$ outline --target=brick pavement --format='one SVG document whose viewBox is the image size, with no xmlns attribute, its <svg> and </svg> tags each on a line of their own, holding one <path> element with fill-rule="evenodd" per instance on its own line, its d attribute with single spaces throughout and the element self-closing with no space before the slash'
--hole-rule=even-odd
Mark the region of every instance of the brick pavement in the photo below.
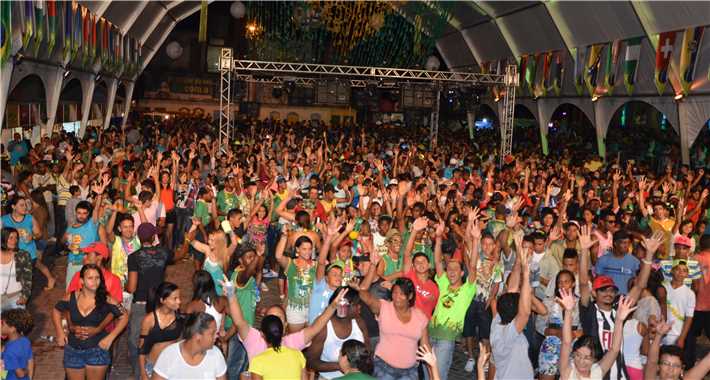
<svg viewBox="0 0 710 380">
<path fill-rule="evenodd" d="M 29 338 L 33 341 L 33 349 L 36 367 L 34 380 L 55 380 L 63 378 L 62 351 L 56 344 L 40 339 L 40 336 L 54 336 L 54 331 L 51 320 L 51 311 L 57 301 L 61 298 L 64 288 L 63 280 L 66 269 L 66 257 L 49 259 L 54 261 L 53 274 L 63 281 L 50 291 L 43 291 L 44 281 L 35 281 L 33 288 L 33 296 L 29 308 L 35 318 L 35 327 Z M 181 261 L 168 267 L 166 273 L 166 280 L 173 282 L 181 288 L 181 301 L 186 305 L 192 295 L 191 279 L 194 272 L 194 266 L 192 261 Z M 115 343 L 114 363 L 110 375 L 110 380 L 125 380 L 131 378 L 131 368 L 129 364 L 125 334 Z M 462 371 L 467 358 L 461 349 L 456 349 L 448 379 L 453 380 L 474 379 L 476 375 Z M 270 305 L 280 302 L 277 291 L 276 279 L 267 282 L 270 288 L 270 292 L 262 292 L 262 305 Z M 710 349 L 710 345 L 704 337 L 699 348 L 702 355 Z M 34 278 L 42 278 L 36 272 Z"/>
</svg>

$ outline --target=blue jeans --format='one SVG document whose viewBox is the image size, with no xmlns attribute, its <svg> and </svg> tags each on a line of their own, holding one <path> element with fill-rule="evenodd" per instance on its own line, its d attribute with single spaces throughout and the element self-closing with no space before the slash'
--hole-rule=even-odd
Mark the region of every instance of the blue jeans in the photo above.
<svg viewBox="0 0 710 380">
<path fill-rule="evenodd" d="M 402 369 L 391 367 L 383 360 L 376 356 L 374 356 L 374 372 L 373 376 L 379 380 L 418 380 L 418 366 L 416 365 L 410 368 Z"/>
<path fill-rule="evenodd" d="M 227 376 L 228 380 L 239 380 L 240 374 L 247 371 L 249 361 L 247 352 L 237 333 L 231 337 L 229 341 L 227 363 Z"/>
<path fill-rule="evenodd" d="M 432 351 L 436 355 L 437 361 L 437 369 L 439 373 L 441 380 L 447 380 L 449 371 L 452 361 L 455 348 L 455 341 L 442 340 L 431 338 L 430 343 L 431 341 Z"/>
</svg>

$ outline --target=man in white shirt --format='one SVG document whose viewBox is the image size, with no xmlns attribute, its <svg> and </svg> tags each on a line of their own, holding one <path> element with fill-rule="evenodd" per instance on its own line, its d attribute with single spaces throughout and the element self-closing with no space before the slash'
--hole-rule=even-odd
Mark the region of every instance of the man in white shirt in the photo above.
<svg viewBox="0 0 710 380">
<path fill-rule="evenodd" d="M 184 339 L 170 345 L 163 350 L 152 369 L 152 380 L 158 380 L 226 380 L 227 365 L 221 352 L 215 345 L 217 326 L 214 318 L 209 314 L 201 312 L 190 315 L 187 319 L 184 332 Z"/>
</svg>

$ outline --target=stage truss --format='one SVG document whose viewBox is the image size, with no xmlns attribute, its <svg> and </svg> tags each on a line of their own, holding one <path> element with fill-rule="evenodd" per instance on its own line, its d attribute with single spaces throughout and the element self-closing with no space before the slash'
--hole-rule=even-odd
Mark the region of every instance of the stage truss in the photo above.
<svg viewBox="0 0 710 380">
<path fill-rule="evenodd" d="M 351 87 L 365 87 L 369 85 L 375 85 L 379 87 L 394 87 L 406 83 L 432 83 L 437 94 L 431 116 L 430 129 L 430 143 L 432 148 L 436 147 L 438 133 L 440 100 L 442 87 L 446 85 L 493 86 L 503 86 L 505 93 L 503 100 L 503 113 L 500 117 L 501 139 L 500 160 L 511 153 L 515 99 L 515 88 L 518 84 L 517 65 L 508 65 L 503 73 L 490 74 L 373 67 L 316 64 L 238 60 L 232 59 L 232 49 L 222 48 L 220 59 L 220 97 L 219 144 L 223 150 L 229 139 L 233 138 L 234 127 L 231 118 L 231 85 L 232 77 L 241 81 L 265 83 L 283 83 L 291 80 L 297 85 L 314 86 L 321 80 L 328 78 L 336 78 L 349 81 Z"/>
</svg>

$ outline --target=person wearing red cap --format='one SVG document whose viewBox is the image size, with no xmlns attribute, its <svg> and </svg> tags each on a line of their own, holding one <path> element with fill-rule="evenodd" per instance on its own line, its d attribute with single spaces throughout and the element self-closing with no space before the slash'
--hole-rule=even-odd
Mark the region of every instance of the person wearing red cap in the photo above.
<svg viewBox="0 0 710 380">
<path fill-rule="evenodd" d="M 619 291 L 618 285 L 610 276 L 600 275 L 595 278 L 591 290 L 589 287 L 590 249 L 594 244 L 589 226 L 584 226 L 581 230 L 579 238 L 581 247 L 579 278 L 580 295 L 579 306 L 579 317 L 583 333 L 597 339 L 605 353 L 611 348 L 616 310 L 614 306 L 614 302 Z M 646 249 L 646 256 L 642 263 L 640 271 L 632 289 L 628 292 L 627 297 L 637 300 L 647 284 L 650 275 L 652 260 L 658 248 L 663 243 L 663 235 L 659 232 L 649 239 L 644 238 L 642 244 Z M 623 354 L 620 354 L 609 372 L 609 380 L 615 380 L 628 379 Z M 593 294 L 595 301 L 590 300 Z"/>
<path fill-rule="evenodd" d="M 673 249 L 675 256 L 671 259 L 661 260 L 660 267 L 662 273 L 665 280 L 669 282 L 673 280 L 672 270 L 676 263 L 680 261 L 685 262 L 688 270 L 688 274 L 684 281 L 685 285 L 690 288 L 692 285 L 693 281 L 700 279 L 703 274 L 698 261 L 694 259 L 694 257 L 690 256 L 693 240 L 683 235 L 677 235 L 674 240 Z"/>
<path fill-rule="evenodd" d="M 123 302 L 123 291 L 121 282 L 118 276 L 115 275 L 104 267 L 104 261 L 109 258 L 109 250 L 105 243 L 99 242 L 94 242 L 81 250 L 84 254 L 83 265 L 92 264 L 96 265 L 101 268 L 107 291 L 111 297 L 120 303 Z M 79 290 L 81 288 L 80 273 L 77 272 L 72 279 L 69 284 L 67 291 L 69 293 Z"/>
</svg>

